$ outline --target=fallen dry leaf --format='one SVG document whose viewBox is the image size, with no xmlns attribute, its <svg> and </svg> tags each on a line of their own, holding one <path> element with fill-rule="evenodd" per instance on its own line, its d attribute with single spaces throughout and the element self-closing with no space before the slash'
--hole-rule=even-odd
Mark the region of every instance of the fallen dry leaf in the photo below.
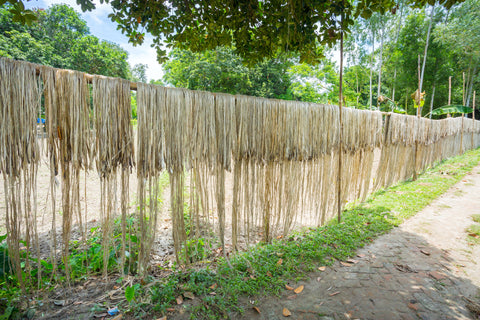
<svg viewBox="0 0 480 320">
<path fill-rule="evenodd" d="M 334 296 L 339 294 L 340 292 L 341 291 L 337 291 L 328 295 L 330 296 Z"/>
<path fill-rule="evenodd" d="M 365 254 L 358 254 L 357 257 L 361 258 L 365 257 Z"/>
<path fill-rule="evenodd" d="M 216 292 L 210 292 L 209 295 L 215 296 L 216 294 Z"/>
<path fill-rule="evenodd" d="M 430 252 L 429 252 L 425 250 L 421 249 L 420 252 L 428 256 L 430 255 Z"/>
<path fill-rule="evenodd" d="M 347 262 L 350 263 L 354 264 L 358 263 L 358 261 L 354 259 L 348 259 Z"/>
<path fill-rule="evenodd" d="M 342 266 L 349 267 L 353 265 L 352 263 L 346 262 L 341 261 L 340 263 Z"/>
<path fill-rule="evenodd" d="M 193 300 L 195 297 L 193 293 L 191 292 L 186 291 L 186 292 L 183 293 L 183 296 L 186 298 Z"/>
<path fill-rule="evenodd" d="M 256 312 L 260 314 L 261 313 L 259 308 L 257 307 L 253 307 L 253 308 Z"/>
<path fill-rule="evenodd" d="M 286 289 L 289 290 L 294 290 L 294 288 L 288 285 L 285 285 Z"/>
<path fill-rule="evenodd" d="M 468 235 L 475 238 L 479 238 L 479 235 L 475 233 L 468 233 Z"/>
<path fill-rule="evenodd" d="M 272 273 L 271 275 L 270 271 L 267 271 L 266 275 L 269 277 L 272 277 Z"/>
<path fill-rule="evenodd" d="M 157 320 L 167 320 L 167 316 L 163 316 L 162 318 L 158 318 Z"/>
<path fill-rule="evenodd" d="M 120 314 L 115 317 L 110 320 L 118 320 L 122 319 L 123 315 L 121 314 Z"/>
<path fill-rule="evenodd" d="M 293 300 L 297 298 L 299 296 L 295 295 L 291 295 L 286 298 L 289 300 Z"/>
<path fill-rule="evenodd" d="M 408 306 L 409 308 L 416 311 L 418 310 L 418 306 L 414 303 L 409 303 Z"/>
<path fill-rule="evenodd" d="M 175 312 L 175 308 L 166 308 L 166 311 L 169 312 Z"/>
<path fill-rule="evenodd" d="M 291 316 L 291 312 L 286 308 L 283 308 L 283 309 L 282 313 L 284 317 L 288 317 Z"/>
<path fill-rule="evenodd" d="M 217 288 L 218 284 L 217 286 L 217 283 L 214 283 L 214 284 L 209 287 L 209 288 L 213 290 Z"/>
<path fill-rule="evenodd" d="M 302 292 L 304 288 L 304 285 L 302 285 L 298 287 L 293 291 L 297 294 L 298 294 Z"/>
<path fill-rule="evenodd" d="M 283 259 L 281 258 L 277 261 L 276 265 L 277 263 L 277 266 L 279 266 L 283 263 Z"/>
<path fill-rule="evenodd" d="M 322 278 L 321 277 L 317 277 L 316 281 L 317 279 L 317 282 L 320 282 Z"/>
<path fill-rule="evenodd" d="M 323 272 L 324 271 L 326 270 L 326 266 L 322 266 L 318 268 L 318 270 Z"/>
<path fill-rule="evenodd" d="M 183 299 L 182 296 L 178 296 L 176 299 L 176 301 L 177 305 L 181 305 L 183 303 Z"/>
<path fill-rule="evenodd" d="M 115 290 L 119 289 L 119 287 L 115 285 L 113 287 L 114 291 Z"/>
</svg>

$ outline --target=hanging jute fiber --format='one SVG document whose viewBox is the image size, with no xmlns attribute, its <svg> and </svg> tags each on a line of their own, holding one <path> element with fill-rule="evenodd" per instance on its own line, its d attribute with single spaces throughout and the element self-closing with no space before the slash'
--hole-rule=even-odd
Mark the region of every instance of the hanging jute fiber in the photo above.
<svg viewBox="0 0 480 320">
<path fill-rule="evenodd" d="M 28 257 L 35 249 L 37 258 L 39 252 L 37 226 L 37 210 L 36 185 L 38 164 L 40 157 L 40 153 L 37 138 L 37 118 L 40 114 L 41 96 L 41 84 L 36 74 L 35 66 L 29 63 L 19 62 L 0 57 L 0 171 L 4 181 L 5 203 L 5 222 L 9 257 L 9 261 L 0 261 L 3 266 L 10 264 L 9 268 L 13 270 L 23 290 L 25 291 L 25 281 L 30 281 L 31 262 L 28 258 L 24 261 L 27 274 L 26 280 L 22 276 L 20 252 L 23 240 L 25 244 L 25 252 Z M 39 258 L 37 268 L 41 268 Z"/>
<path fill-rule="evenodd" d="M 8 262 L 24 286 L 20 241 L 25 241 L 27 253 L 39 258 L 38 245 L 36 183 L 39 158 L 42 149 L 48 156 L 52 220 L 50 249 L 54 274 L 62 262 L 67 280 L 70 274 L 69 258 L 73 224 L 78 224 L 86 246 L 88 211 L 80 206 L 80 175 L 92 173 L 100 177 L 100 221 L 103 255 L 103 275 L 108 275 L 108 265 L 117 260 L 121 274 L 138 272 L 143 276 L 147 275 L 156 237 L 159 218 L 170 223 L 172 231 L 170 237 L 178 263 L 184 264 L 206 259 L 209 250 L 226 254 L 229 250 L 241 249 L 262 240 L 266 242 L 286 236 L 295 228 L 325 225 L 347 202 L 364 200 L 369 192 L 412 177 L 440 160 L 459 154 L 480 144 L 480 122 L 464 118 L 432 120 L 409 116 L 343 108 L 341 126 L 338 106 L 186 90 L 139 83 L 137 87 L 137 121 L 136 136 L 131 121 L 130 82 L 123 80 L 46 67 L 0 58 L 0 171 L 4 180 L 7 239 L 10 257 Z M 138 181 L 135 205 L 135 225 L 127 224 L 129 201 L 129 173 L 135 169 Z M 112 238 L 115 217 L 121 217 L 121 243 L 114 248 Z M 46 137 L 39 140 L 37 118 L 41 117 L 44 108 Z M 168 198 L 162 199 L 161 177 L 169 176 Z M 138 269 L 126 255 L 136 250 L 138 245 Z M 340 193 L 334 189 L 340 165 L 342 170 Z M 374 152 L 380 148 L 381 152 L 378 168 L 374 171 Z M 62 212 L 61 228 L 57 228 L 56 213 Z M 61 205 L 55 202 L 56 192 L 62 192 Z M 131 232 L 137 232 L 137 244 L 132 244 Z M 27 259 L 25 268 L 30 268 L 31 261 Z"/>
<path fill-rule="evenodd" d="M 120 272 L 124 275 L 126 258 L 125 251 L 132 252 L 132 248 L 127 248 L 126 239 L 127 226 L 126 224 L 129 195 L 129 177 L 130 171 L 134 164 L 133 143 L 133 128 L 131 122 L 131 103 L 130 82 L 125 80 L 95 76 L 92 81 L 94 118 L 96 139 L 95 144 L 96 167 L 100 176 L 101 190 L 101 217 L 104 276 L 106 276 L 113 244 L 111 240 L 113 223 L 113 219 L 121 211 L 121 223 L 122 233 L 120 259 L 121 257 Z M 117 193 L 118 178 L 118 171 L 120 171 L 120 200 Z"/>
</svg>

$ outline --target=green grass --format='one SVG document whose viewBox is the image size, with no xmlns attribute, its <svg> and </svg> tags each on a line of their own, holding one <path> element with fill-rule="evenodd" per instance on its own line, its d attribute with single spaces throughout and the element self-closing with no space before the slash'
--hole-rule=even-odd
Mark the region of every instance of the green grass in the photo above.
<svg viewBox="0 0 480 320">
<path fill-rule="evenodd" d="M 314 270 L 318 266 L 331 264 L 336 260 L 342 260 L 354 256 L 357 250 L 393 228 L 422 209 L 460 180 L 480 161 L 480 150 L 475 150 L 443 162 L 419 176 L 417 181 L 404 182 L 386 190 L 375 193 L 364 203 L 348 209 L 343 214 L 341 224 L 334 221 L 320 228 L 312 228 L 306 231 L 295 233 L 283 239 L 275 240 L 270 244 L 259 244 L 248 251 L 236 254 L 230 258 L 230 264 L 221 259 L 214 270 L 192 271 L 174 273 L 160 285 L 151 290 L 152 302 L 160 313 L 164 312 L 166 307 L 174 304 L 175 299 L 183 290 L 193 292 L 202 301 L 190 307 L 191 318 L 226 318 L 230 312 L 242 312 L 238 297 L 254 299 L 256 295 L 267 294 L 278 295 L 288 280 L 298 280 L 306 277 L 306 272 Z M 198 277 L 198 272 L 204 272 L 202 277 Z"/>
<path fill-rule="evenodd" d="M 472 215 L 472 220 L 475 222 L 480 223 L 480 214 L 476 214 Z"/>
<path fill-rule="evenodd" d="M 472 224 L 466 229 L 467 235 L 468 233 L 467 239 L 468 243 L 469 243 L 472 245 L 476 245 L 480 244 L 480 224 Z"/>
</svg>

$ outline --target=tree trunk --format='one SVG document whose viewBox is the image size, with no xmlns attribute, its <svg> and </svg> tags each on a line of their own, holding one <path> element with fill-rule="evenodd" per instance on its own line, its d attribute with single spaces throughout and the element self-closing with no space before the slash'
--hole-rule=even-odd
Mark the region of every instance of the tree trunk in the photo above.
<svg viewBox="0 0 480 320">
<path fill-rule="evenodd" d="M 369 98 L 369 109 L 372 110 L 372 103 L 373 103 L 372 99 L 373 97 L 372 92 L 372 88 L 373 70 L 373 60 L 374 56 L 375 46 L 374 41 L 375 43 L 375 38 L 374 34 L 373 27 L 371 27 L 372 29 L 372 51 L 370 59 L 370 79 Z"/>
<path fill-rule="evenodd" d="M 395 66 L 393 79 L 392 90 L 392 101 L 395 101 L 395 85 L 397 73 L 397 70 Z"/>
<path fill-rule="evenodd" d="M 469 79 L 469 85 L 467 97 L 466 102 L 466 103 L 467 108 L 470 104 L 470 99 L 472 95 L 473 86 L 474 80 L 478 67 L 479 66 L 475 64 L 473 71 L 470 76 Z"/>
<path fill-rule="evenodd" d="M 400 31 L 402 26 L 403 7 L 402 3 L 401 5 L 400 14 L 398 18 L 397 27 L 397 31 L 395 37 L 395 49 L 397 48 L 398 40 Z M 395 86 L 396 82 L 397 72 L 396 64 L 398 63 L 398 59 L 396 59 L 395 62 L 394 74 L 393 78 L 392 89 L 392 101 L 395 102 Z"/>
<path fill-rule="evenodd" d="M 429 25 L 427 33 L 427 37 L 426 41 L 424 54 L 422 68 L 420 82 L 419 86 L 419 90 L 421 93 L 423 83 L 425 66 L 426 62 L 428 48 L 431 30 L 433 22 L 433 18 L 435 6 L 433 4 L 431 11 Z"/>
<path fill-rule="evenodd" d="M 358 109 L 359 101 L 359 89 L 358 72 L 358 68 L 356 68 L 356 106 Z"/>
<path fill-rule="evenodd" d="M 381 77 L 382 73 L 383 55 L 383 50 L 385 31 L 385 26 L 384 24 L 382 28 L 381 43 L 381 49 L 380 53 L 379 70 L 378 81 L 377 100 L 377 108 L 379 108 L 379 104 L 378 97 L 380 97 L 381 91 Z"/>
<path fill-rule="evenodd" d="M 435 82 L 434 82 L 432 91 L 432 95 L 431 99 L 430 108 L 429 118 L 432 119 L 432 114 L 434 101 L 435 89 Z"/>
</svg>

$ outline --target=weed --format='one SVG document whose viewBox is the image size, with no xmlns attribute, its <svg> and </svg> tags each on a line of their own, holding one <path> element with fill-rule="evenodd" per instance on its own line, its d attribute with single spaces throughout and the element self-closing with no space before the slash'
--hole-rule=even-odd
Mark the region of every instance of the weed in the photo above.
<svg viewBox="0 0 480 320">
<path fill-rule="evenodd" d="M 471 224 L 466 230 L 466 231 L 468 235 L 467 240 L 470 244 L 474 245 L 476 244 L 480 244 L 480 224 Z"/>
<path fill-rule="evenodd" d="M 480 223 L 480 214 L 475 214 L 471 216 L 473 221 L 479 223 Z"/>
</svg>

